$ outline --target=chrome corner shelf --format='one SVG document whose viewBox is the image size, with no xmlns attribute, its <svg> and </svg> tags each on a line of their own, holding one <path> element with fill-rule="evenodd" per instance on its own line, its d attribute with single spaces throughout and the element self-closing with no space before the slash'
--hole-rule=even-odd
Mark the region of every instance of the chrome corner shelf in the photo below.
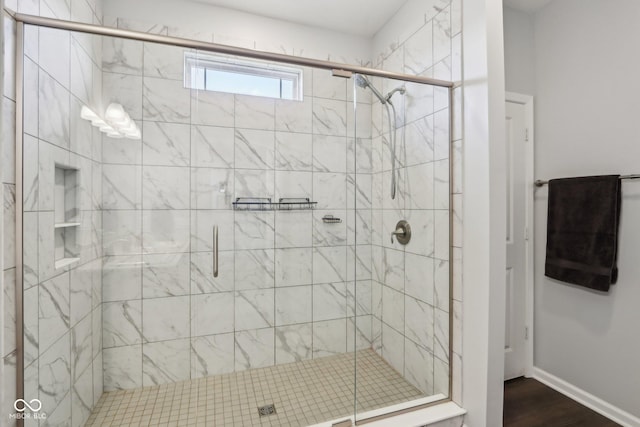
<svg viewBox="0 0 640 427">
<path fill-rule="evenodd" d="M 234 210 L 259 211 L 270 211 L 281 210 L 285 211 L 290 210 L 311 210 L 316 207 L 317 203 L 312 201 L 308 198 L 280 198 L 277 202 L 273 202 L 270 198 L 245 198 L 239 197 L 232 203 Z"/>
</svg>

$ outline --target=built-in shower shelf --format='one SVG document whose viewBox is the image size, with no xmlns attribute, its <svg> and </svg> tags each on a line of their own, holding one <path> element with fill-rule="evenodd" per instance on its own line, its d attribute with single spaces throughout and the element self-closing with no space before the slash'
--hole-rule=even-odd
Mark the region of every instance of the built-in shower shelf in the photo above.
<svg viewBox="0 0 640 427">
<path fill-rule="evenodd" d="M 65 223 L 56 223 L 54 226 L 54 228 L 58 229 L 59 228 L 63 228 L 76 227 L 82 225 L 78 222 L 69 222 Z"/>
<path fill-rule="evenodd" d="M 80 260 L 80 258 L 64 258 L 55 261 L 55 268 L 56 270 L 61 269 L 70 265 Z"/>
<path fill-rule="evenodd" d="M 316 208 L 317 202 L 312 201 L 308 198 L 280 198 L 277 202 L 273 202 L 270 198 L 237 198 L 235 202 L 232 203 L 235 210 L 261 211 L 288 210 L 310 210 Z"/>
</svg>

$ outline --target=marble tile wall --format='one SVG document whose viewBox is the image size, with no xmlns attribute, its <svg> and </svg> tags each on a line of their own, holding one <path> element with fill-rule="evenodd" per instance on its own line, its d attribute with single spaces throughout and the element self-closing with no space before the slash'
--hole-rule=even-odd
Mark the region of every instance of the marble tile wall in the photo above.
<svg viewBox="0 0 640 427">
<path fill-rule="evenodd" d="M 103 214 L 104 236 L 103 306 L 105 390 L 133 388 L 303 360 L 371 347 L 371 220 L 372 158 L 370 93 L 358 91 L 355 113 L 352 81 L 331 76 L 327 70 L 303 69 L 304 101 L 292 101 L 185 89 L 182 76 L 184 49 L 105 38 L 103 46 L 103 87 L 105 102 L 121 102 L 142 127 L 142 141 L 103 139 Z M 302 211 L 234 211 L 231 204 L 236 197 L 307 197 L 318 202 L 317 209 Z M 219 226 L 220 276 L 212 277 L 212 226 Z M 326 213 L 342 218 L 342 224 L 326 224 L 321 220 Z M 166 27 L 154 27 L 150 31 L 166 33 Z"/>
<path fill-rule="evenodd" d="M 378 102 L 373 102 L 373 207 L 372 211 L 373 333 L 375 350 L 411 383 L 427 394 L 441 393 L 449 396 L 449 278 L 450 262 L 454 262 L 454 279 L 460 272 L 460 225 L 456 214 L 460 212 L 461 192 L 459 175 L 461 138 L 458 121 L 453 126 L 454 136 L 450 138 L 449 108 L 455 108 L 454 115 L 457 119 L 459 92 L 455 92 L 455 104 L 449 105 L 448 90 L 406 82 L 404 96 L 397 94 L 391 100 L 396 105 L 398 187 L 396 200 L 390 198 L 392 131 L 388 123 L 385 107 Z M 413 22 L 407 22 L 395 32 L 387 31 L 395 36 L 379 45 L 385 46 L 377 55 L 378 66 L 386 70 L 456 81 L 461 81 L 461 38 L 459 1 L 427 1 L 413 15 Z M 400 219 L 406 219 L 412 227 L 413 238 L 406 246 L 391 242 L 390 233 Z M 404 83 L 390 80 L 372 79 L 373 83 L 385 93 Z M 454 243 L 449 240 L 449 213 L 454 214 Z M 453 165 L 453 180 L 450 193 L 450 157 Z M 449 245 L 453 243 L 453 261 L 449 255 Z M 454 313 L 459 313 L 459 301 L 454 303 Z M 460 347 L 454 343 L 454 351 Z"/>
<path fill-rule="evenodd" d="M 102 227 L 101 202 L 101 140 L 79 116 L 81 105 L 99 107 L 101 87 L 101 47 L 93 37 L 52 30 L 27 27 L 25 34 L 25 65 L 24 201 L 24 245 L 25 399 L 39 398 L 48 418 L 39 425 L 83 425 L 102 393 L 101 308 Z M 6 418 L 14 409 L 16 372 L 15 301 L 15 128 L 15 47 L 16 23 L 4 14 L 4 65 L 2 134 L 3 198 L 4 307 L 3 382 L 2 425 L 14 425 L 16 421 Z M 80 183 L 78 190 L 79 226 L 75 233 L 80 261 L 57 271 L 54 266 L 54 167 L 56 163 L 79 169 Z M 15 0 L 5 5 L 19 12 L 90 23 L 101 23 L 101 1 L 77 0 L 72 2 Z M 28 427 L 39 423 L 32 419 L 24 422 Z"/>
</svg>

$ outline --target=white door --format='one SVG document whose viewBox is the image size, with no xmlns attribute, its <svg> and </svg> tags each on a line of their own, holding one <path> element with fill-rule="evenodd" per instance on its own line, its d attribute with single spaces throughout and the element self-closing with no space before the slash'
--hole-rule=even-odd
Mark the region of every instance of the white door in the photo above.
<svg viewBox="0 0 640 427">
<path fill-rule="evenodd" d="M 505 364 L 505 380 L 525 375 L 526 333 L 527 248 L 526 234 L 527 218 L 527 155 L 528 151 L 526 146 L 528 137 L 525 104 L 506 101 L 506 120 L 507 178 L 506 183 L 507 197 L 506 234 L 507 238 L 506 299 Z"/>
</svg>

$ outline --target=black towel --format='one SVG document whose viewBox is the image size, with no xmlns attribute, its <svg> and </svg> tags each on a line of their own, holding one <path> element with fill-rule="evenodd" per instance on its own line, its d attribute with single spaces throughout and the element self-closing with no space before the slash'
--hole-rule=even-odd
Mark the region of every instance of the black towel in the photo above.
<svg viewBox="0 0 640 427">
<path fill-rule="evenodd" d="M 549 182 L 549 194 L 545 275 L 554 279 L 602 291 L 608 291 L 611 284 L 616 282 L 618 273 L 616 264 L 618 227 L 620 212 L 621 195 L 619 175 L 611 175 L 560 179 L 554 179 Z"/>
</svg>

